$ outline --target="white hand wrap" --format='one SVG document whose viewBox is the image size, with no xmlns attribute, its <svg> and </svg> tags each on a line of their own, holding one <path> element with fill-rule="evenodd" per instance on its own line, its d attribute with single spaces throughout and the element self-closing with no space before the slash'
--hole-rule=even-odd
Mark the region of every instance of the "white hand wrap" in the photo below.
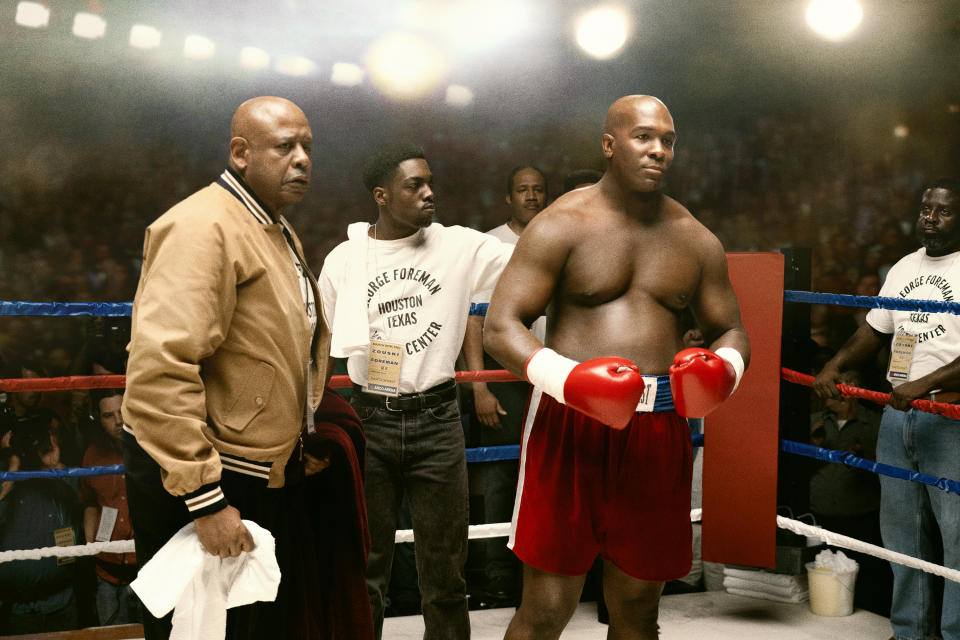
<svg viewBox="0 0 960 640">
<path fill-rule="evenodd" d="M 741 354 L 736 349 L 729 347 L 722 347 L 715 350 L 715 354 L 732 365 L 736 374 L 735 383 L 731 392 L 735 391 L 739 384 L 745 369 L 745 364 Z"/>
<path fill-rule="evenodd" d="M 563 356 L 551 349 L 545 347 L 538 350 L 528 359 L 525 369 L 525 374 L 528 381 L 562 404 L 566 404 L 563 391 L 566 380 L 573 368 L 579 363 Z"/>
</svg>

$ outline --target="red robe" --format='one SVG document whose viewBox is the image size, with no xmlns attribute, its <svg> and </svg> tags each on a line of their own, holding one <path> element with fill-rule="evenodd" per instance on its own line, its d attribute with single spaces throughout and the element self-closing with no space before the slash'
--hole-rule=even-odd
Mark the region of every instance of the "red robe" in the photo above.
<svg viewBox="0 0 960 640">
<path fill-rule="evenodd" d="M 330 455 L 331 465 L 322 472 L 305 478 L 297 477 L 296 454 L 288 467 L 287 493 L 290 500 L 291 549 L 292 556 L 289 600 L 292 606 L 293 637 L 309 640 L 367 640 L 373 638 L 373 623 L 365 577 L 366 563 L 370 545 L 363 485 L 364 439 L 361 421 L 347 401 L 328 386 L 315 416 L 315 425 L 312 432 L 304 434 L 304 450 L 319 459 Z"/>
</svg>

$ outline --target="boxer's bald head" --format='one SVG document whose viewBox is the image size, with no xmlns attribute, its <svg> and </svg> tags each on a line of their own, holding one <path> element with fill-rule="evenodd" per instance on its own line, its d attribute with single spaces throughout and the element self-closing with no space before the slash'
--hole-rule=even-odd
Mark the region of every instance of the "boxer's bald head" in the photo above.
<svg viewBox="0 0 960 640">
<path fill-rule="evenodd" d="M 604 126 L 602 146 L 612 179 L 628 190 L 647 192 L 657 190 L 673 159 L 676 134 L 672 117 L 665 104 L 656 97 L 645 95 L 629 95 L 615 101 L 609 108 Z"/>
<path fill-rule="evenodd" d="M 231 121 L 229 166 L 243 179 L 254 194 L 275 214 L 304 197 L 309 182 L 311 165 L 312 133 L 304 112 L 292 102 L 281 97 L 263 96 L 248 100 L 238 107 Z"/>
<path fill-rule="evenodd" d="M 613 134 L 618 129 L 628 126 L 632 126 L 639 114 L 664 115 L 670 119 L 671 129 L 673 122 L 669 111 L 664 103 L 656 97 L 647 95 L 629 95 L 618 99 L 609 107 L 604 126 L 604 133 Z"/>
</svg>

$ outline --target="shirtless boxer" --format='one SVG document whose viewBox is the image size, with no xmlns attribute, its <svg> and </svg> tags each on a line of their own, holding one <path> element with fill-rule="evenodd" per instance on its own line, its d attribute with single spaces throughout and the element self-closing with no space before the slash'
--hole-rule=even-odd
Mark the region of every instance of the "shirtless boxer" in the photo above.
<svg viewBox="0 0 960 640">
<path fill-rule="evenodd" d="M 690 432 L 682 416 L 699 417 L 713 409 L 733 391 L 749 358 L 749 346 L 720 242 L 681 205 L 658 191 L 673 158 L 676 135 L 671 115 L 663 103 L 650 96 L 626 96 L 610 106 L 601 143 L 608 169 L 598 183 L 563 196 L 530 222 L 493 294 L 485 325 L 485 347 L 500 362 L 535 385 L 524 426 L 520 478 L 509 545 L 524 563 L 523 600 L 507 631 L 506 638 L 558 638 L 576 607 L 586 574 L 597 554 L 604 559 L 604 592 L 610 613 L 609 638 L 656 638 L 658 604 L 664 581 L 685 576 L 691 565 L 690 487 L 692 466 Z M 682 350 L 681 311 L 690 307 L 710 349 Z M 525 327 L 546 310 L 548 321 L 545 348 Z"/>
</svg>

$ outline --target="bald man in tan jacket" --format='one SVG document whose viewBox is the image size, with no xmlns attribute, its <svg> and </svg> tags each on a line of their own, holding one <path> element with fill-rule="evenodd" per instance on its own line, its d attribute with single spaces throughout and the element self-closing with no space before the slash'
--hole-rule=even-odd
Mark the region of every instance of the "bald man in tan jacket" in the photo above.
<svg viewBox="0 0 960 640">
<path fill-rule="evenodd" d="M 213 555 L 227 558 L 252 549 L 253 541 L 241 518 L 253 521 L 274 533 L 282 572 L 284 563 L 282 487 L 286 462 L 298 451 L 303 423 L 321 401 L 330 334 L 318 309 L 319 293 L 298 239 L 280 212 L 304 197 L 310 179 L 312 135 L 307 118 L 295 104 L 279 97 L 259 97 L 241 104 L 232 120 L 228 167 L 216 181 L 163 213 L 146 231 L 142 272 L 133 309 L 126 392 L 123 404 L 126 478 L 138 558 L 145 563 L 177 531 L 192 520 L 202 546 Z M 227 637 L 282 637 L 283 612 L 279 601 L 228 610 Z M 146 639 L 152 640 L 169 636 L 170 618 L 156 619 L 145 612 Z"/>
</svg>

